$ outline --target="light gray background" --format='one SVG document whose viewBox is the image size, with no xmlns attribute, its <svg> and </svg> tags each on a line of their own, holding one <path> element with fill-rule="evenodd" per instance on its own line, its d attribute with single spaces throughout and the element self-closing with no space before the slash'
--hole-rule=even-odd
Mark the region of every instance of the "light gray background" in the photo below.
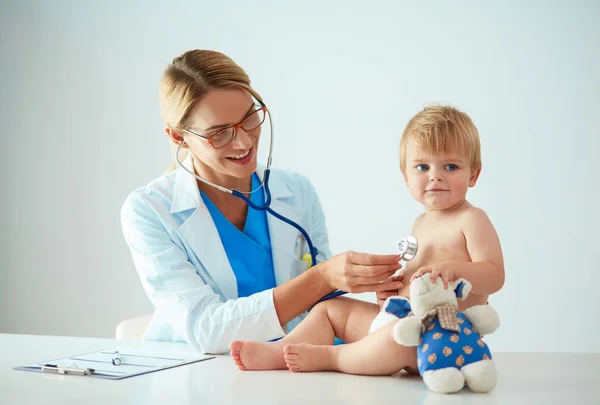
<svg viewBox="0 0 600 405">
<path fill-rule="evenodd" d="M 479 184 L 469 192 L 469 200 L 486 211 L 498 229 L 505 253 L 507 280 L 504 289 L 490 299 L 501 315 L 502 328 L 488 339 L 493 350 L 600 352 L 597 323 L 599 271 L 594 255 L 597 251 L 600 117 L 600 1 L 457 2 L 327 1 L 282 2 L 270 1 L 187 2 L 99 1 L 12 1 L 3 1 L 0 16 L 0 92 L 2 197 L 0 201 L 0 332 L 112 337 L 118 321 L 152 311 L 142 290 L 120 230 L 119 210 L 127 194 L 163 173 L 172 158 L 159 115 L 157 92 L 160 75 L 171 58 L 192 47 L 224 51 L 245 68 L 273 113 L 276 132 L 274 165 L 300 171 L 311 178 L 323 201 L 334 254 L 350 249 L 380 253 L 393 252 L 395 241 L 410 232 L 412 221 L 422 210 L 406 191 L 398 166 L 398 141 L 406 121 L 426 103 L 448 102 L 468 112 L 480 130 L 483 148 L 483 171 Z"/>
</svg>

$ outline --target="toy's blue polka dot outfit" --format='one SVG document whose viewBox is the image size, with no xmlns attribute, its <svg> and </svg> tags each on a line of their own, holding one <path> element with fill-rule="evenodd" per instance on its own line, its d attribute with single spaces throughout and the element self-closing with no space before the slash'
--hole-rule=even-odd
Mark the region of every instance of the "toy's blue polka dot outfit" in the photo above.
<svg viewBox="0 0 600 405">
<path fill-rule="evenodd" d="M 460 368 L 466 365 L 482 360 L 492 358 L 488 346 L 482 341 L 479 333 L 475 331 L 471 323 L 463 313 L 457 311 L 456 307 L 449 305 L 440 305 L 426 315 L 421 321 L 421 342 L 417 348 L 418 364 L 420 375 L 429 370 L 435 370 L 449 367 Z M 408 316 L 414 316 L 411 311 L 410 303 L 405 299 L 401 298 L 389 299 L 384 310 L 401 318 Z"/>
<path fill-rule="evenodd" d="M 466 365 L 485 359 L 491 359 L 491 354 L 488 347 L 481 339 L 480 334 L 475 331 L 471 323 L 465 315 L 453 309 L 446 320 L 438 314 L 424 318 L 423 327 L 424 331 L 421 337 L 421 342 L 418 348 L 418 367 L 421 374 L 427 371 L 450 367 L 460 368 Z M 450 318 L 450 324 L 444 322 Z"/>
</svg>

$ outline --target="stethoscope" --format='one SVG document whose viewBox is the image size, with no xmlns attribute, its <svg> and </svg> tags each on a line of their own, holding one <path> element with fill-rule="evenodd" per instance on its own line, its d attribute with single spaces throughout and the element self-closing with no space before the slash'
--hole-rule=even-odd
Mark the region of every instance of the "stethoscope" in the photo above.
<svg viewBox="0 0 600 405">
<path fill-rule="evenodd" d="M 206 180 L 197 175 L 183 165 L 179 158 L 179 152 L 184 143 L 183 140 L 179 145 L 175 154 L 176 160 L 179 165 L 190 174 L 200 181 L 219 190 L 233 195 L 243 200 L 253 209 L 260 211 L 265 211 L 282 221 L 296 228 L 302 235 L 306 241 L 313 265 L 317 264 L 316 256 L 317 252 L 313 245 L 312 241 L 308 234 L 299 224 L 280 214 L 270 208 L 271 200 L 271 194 L 269 186 L 270 169 L 272 161 L 273 145 L 273 126 L 272 117 L 269 109 L 265 109 L 269 119 L 270 129 L 270 141 L 269 152 L 263 178 L 260 186 L 245 194 L 251 194 L 261 189 L 261 187 L 265 189 L 266 199 L 263 205 L 258 205 L 254 203 L 240 191 L 234 189 L 232 190 L 213 183 Z"/>
<path fill-rule="evenodd" d="M 396 246 L 397 254 L 400 255 L 400 260 L 408 261 L 413 260 L 417 253 L 418 249 L 418 243 L 417 238 L 411 235 L 401 239 L 397 241 Z M 340 296 L 348 293 L 347 292 L 339 290 L 333 292 L 326 295 L 317 302 L 323 301 Z"/>
<path fill-rule="evenodd" d="M 249 207 L 258 211 L 266 211 L 278 219 L 292 226 L 299 231 L 307 243 L 313 266 L 317 264 L 317 251 L 313 244 L 311 239 L 306 231 L 299 224 L 280 214 L 270 208 L 271 200 L 271 193 L 269 187 L 270 167 L 272 162 L 273 144 L 273 124 L 270 110 L 265 109 L 269 119 L 270 131 L 270 141 L 269 152 L 262 182 L 256 189 L 246 193 L 251 194 L 263 188 L 265 189 L 266 199 L 263 205 L 258 205 L 254 203 L 240 191 L 234 189 L 232 190 L 213 183 L 206 180 L 197 175 L 192 171 L 185 167 L 179 158 L 179 152 L 185 141 L 180 143 L 176 151 L 175 156 L 177 163 L 186 171 L 200 181 L 219 190 L 230 194 L 241 199 L 248 204 Z M 417 240 L 413 236 L 409 236 L 398 241 L 397 246 L 398 253 L 405 260 L 412 260 L 416 254 L 418 247 Z M 344 291 L 339 290 L 326 295 L 318 301 L 320 302 L 348 293 Z"/>
</svg>

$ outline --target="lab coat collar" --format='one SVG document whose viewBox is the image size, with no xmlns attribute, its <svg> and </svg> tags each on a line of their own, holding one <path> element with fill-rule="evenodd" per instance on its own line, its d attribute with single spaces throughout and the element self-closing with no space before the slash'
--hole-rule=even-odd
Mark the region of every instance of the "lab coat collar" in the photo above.
<svg viewBox="0 0 600 405">
<path fill-rule="evenodd" d="M 191 209 L 195 209 L 200 206 L 201 200 L 200 193 L 198 188 L 197 179 L 181 167 L 176 169 L 172 201 L 170 213 L 176 213 Z M 272 198 L 279 199 L 292 197 L 293 193 L 280 176 L 273 176 L 271 175 L 269 179 L 269 187 Z M 192 155 L 189 153 L 182 163 L 190 171 L 194 172 L 193 161 Z M 256 172 L 262 183 L 264 177 L 265 165 L 258 164 Z"/>
<path fill-rule="evenodd" d="M 200 195 L 195 177 L 179 167 L 175 176 L 174 192 L 172 203 L 171 213 L 179 212 L 190 209 L 195 209 L 179 229 L 187 240 L 206 270 L 214 280 L 217 293 L 221 294 L 224 300 L 238 298 L 236 279 L 221 241 L 218 235 L 218 231 L 210 214 Z M 277 285 L 289 280 L 292 276 L 291 272 L 294 265 L 294 252 L 299 231 L 271 215 L 267 215 L 267 219 L 271 242 L 275 278 Z M 295 196 L 285 181 L 284 176 L 272 175 L 269 182 L 272 197 L 271 206 L 273 210 L 295 222 L 300 223 L 302 215 L 299 209 L 283 199 Z M 182 163 L 186 167 L 193 171 L 192 157 L 188 156 Z M 264 165 L 257 165 L 257 174 L 262 181 L 264 174 Z M 218 237 L 207 237 L 207 235 L 215 235 Z"/>
<path fill-rule="evenodd" d="M 282 176 L 273 176 L 271 172 L 269 179 L 269 189 L 271 193 L 272 198 L 279 199 L 293 197 L 293 192 L 289 187 L 283 180 Z M 265 168 L 266 166 L 262 164 L 258 164 L 257 167 L 256 172 L 259 178 L 262 182 L 264 178 Z"/>
<path fill-rule="evenodd" d="M 176 170 L 173 191 L 172 201 L 170 213 L 178 213 L 190 209 L 194 209 L 199 206 L 201 199 L 196 178 L 181 167 L 179 165 Z M 189 153 L 182 163 L 182 165 L 192 172 L 194 172 L 192 155 Z"/>
</svg>

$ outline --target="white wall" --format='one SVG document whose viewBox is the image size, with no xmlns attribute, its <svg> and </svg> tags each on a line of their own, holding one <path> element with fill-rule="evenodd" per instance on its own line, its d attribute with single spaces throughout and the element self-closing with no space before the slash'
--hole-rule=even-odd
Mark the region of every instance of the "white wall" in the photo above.
<svg viewBox="0 0 600 405">
<path fill-rule="evenodd" d="M 600 275 L 595 256 L 599 218 L 597 207 L 600 87 L 600 3 L 593 1 L 474 2 L 343 2 L 335 1 L 275 2 L 188 2 L 172 6 L 165 2 L 12 1 L 3 2 L 0 18 L 0 115 L 1 121 L 0 172 L 4 174 L 0 204 L 1 249 L 0 254 L 0 332 L 112 337 L 117 321 L 152 310 L 140 286 L 120 230 L 119 209 L 127 194 L 162 173 L 170 161 L 167 139 L 162 130 L 157 101 L 158 80 L 166 64 L 177 54 L 192 48 L 213 48 L 227 53 L 246 69 L 273 112 L 277 134 L 274 165 L 301 171 L 312 179 L 324 204 L 334 253 L 350 249 L 380 253 L 392 251 L 396 240 L 410 232 L 412 220 L 421 210 L 405 190 L 398 167 L 397 146 L 405 122 L 426 103 L 440 101 L 452 103 L 471 115 L 482 135 L 484 168 L 479 185 L 469 193 L 470 201 L 486 210 L 498 228 L 505 254 L 507 277 L 505 288 L 491 299 L 502 319 L 502 328 L 488 339 L 496 351 L 600 351 L 596 321 L 600 316 L 596 293 Z"/>
</svg>

